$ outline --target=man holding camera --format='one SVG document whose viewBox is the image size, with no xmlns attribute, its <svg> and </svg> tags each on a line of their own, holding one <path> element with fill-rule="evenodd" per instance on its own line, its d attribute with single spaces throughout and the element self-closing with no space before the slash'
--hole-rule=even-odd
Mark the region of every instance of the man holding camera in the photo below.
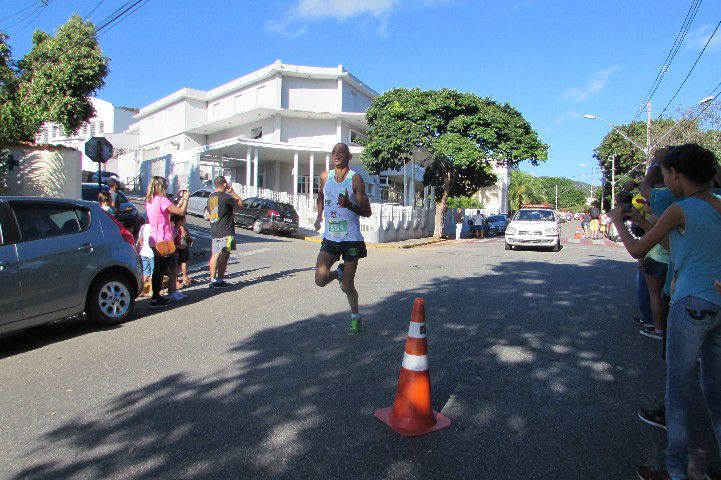
<svg viewBox="0 0 721 480">
<path fill-rule="evenodd" d="M 321 172 L 317 202 L 318 213 L 315 229 L 319 231 L 325 218 L 325 225 L 321 250 L 317 258 L 315 274 L 315 283 L 322 288 L 334 280 L 338 280 L 342 290 L 346 294 L 351 310 L 351 321 L 348 331 L 351 334 L 361 333 L 361 318 L 358 305 L 358 293 L 355 288 L 354 281 L 359 259 L 367 256 L 366 246 L 360 230 L 360 217 L 369 217 L 371 213 L 370 204 L 365 192 L 365 184 L 361 176 L 349 169 L 349 163 L 352 157 L 348 146 L 343 143 L 337 143 L 332 151 L 333 170 Z M 334 271 L 330 270 L 333 264 L 342 258 L 344 262 Z"/>
<path fill-rule="evenodd" d="M 211 224 L 211 256 L 209 264 L 211 289 L 223 289 L 233 286 L 223 280 L 231 250 L 236 250 L 233 210 L 235 206 L 240 206 L 242 200 L 229 185 L 225 177 L 219 176 L 214 181 L 215 192 L 208 197 L 207 216 Z"/>
</svg>

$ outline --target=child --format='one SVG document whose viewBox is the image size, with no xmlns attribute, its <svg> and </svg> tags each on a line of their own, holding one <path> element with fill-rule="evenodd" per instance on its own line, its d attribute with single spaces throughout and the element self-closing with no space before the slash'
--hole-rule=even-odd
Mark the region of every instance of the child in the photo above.
<svg viewBox="0 0 721 480">
<path fill-rule="evenodd" d="M 115 210 L 112 206 L 109 193 L 102 191 L 98 195 L 98 201 L 102 209 L 109 213 L 109 214 L 113 215 L 115 214 Z"/>
<path fill-rule="evenodd" d="M 178 284 L 178 288 L 188 287 L 193 281 L 188 278 L 187 271 L 187 265 L 190 258 L 190 253 L 189 251 L 193 241 L 186 226 L 186 217 L 173 215 L 171 219 L 175 226 L 175 243 L 178 256 L 178 266 L 183 279 Z"/>
<path fill-rule="evenodd" d="M 144 297 L 148 297 L 150 293 L 151 278 L 153 273 L 154 265 L 154 253 L 148 241 L 150 229 L 149 224 L 144 224 L 140 229 L 136 244 L 139 249 L 139 254 L 141 258 L 143 270 L 143 277 L 144 287 L 141 296 Z"/>
</svg>

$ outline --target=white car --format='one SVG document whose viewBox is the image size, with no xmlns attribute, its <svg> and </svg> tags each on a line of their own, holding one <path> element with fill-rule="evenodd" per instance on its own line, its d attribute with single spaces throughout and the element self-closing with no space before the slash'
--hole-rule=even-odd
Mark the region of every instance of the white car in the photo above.
<svg viewBox="0 0 721 480">
<path fill-rule="evenodd" d="M 521 208 L 514 216 L 512 220 L 507 227 L 505 233 L 505 250 L 511 250 L 515 247 L 521 246 L 526 247 L 544 247 L 549 248 L 556 252 L 560 250 L 560 229 L 556 215 L 552 209 L 536 208 Z"/>
</svg>

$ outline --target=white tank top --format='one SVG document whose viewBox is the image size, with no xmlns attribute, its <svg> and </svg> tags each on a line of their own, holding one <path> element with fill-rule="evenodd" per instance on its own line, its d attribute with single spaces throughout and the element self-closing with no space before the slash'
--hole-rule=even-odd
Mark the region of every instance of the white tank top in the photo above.
<svg viewBox="0 0 721 480">
<path fill-rule="evenodd" d="M 325 221 L 324 238 L 328 240 L 336 242 L 347 241 L 364 241 L 360 231 L 360 225 L 359 216 L 355 213 L 346 208 L 342 208 L 338 206 L 338 198 L 340 194 L 348 195 L 352 204 L 357 205 L 356 197 L 352 185 L 352 179 L 356 172 L 349 170 L 343 181 L 339 182 L 335 181 L 335 170 L 330 170 L 323 188 L 324 202 L 324 217 Z"/>
</svg>

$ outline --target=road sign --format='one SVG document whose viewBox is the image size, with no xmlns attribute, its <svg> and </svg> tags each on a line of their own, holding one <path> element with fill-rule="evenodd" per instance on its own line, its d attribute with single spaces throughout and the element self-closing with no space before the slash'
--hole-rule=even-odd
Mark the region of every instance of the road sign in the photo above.
<svg viewBox="0 0 721 480">
<path fill-rule="evenodd" d="M 85 153 L 93 162 L 103 163 L 107 162 L 113 155 L 113 146 L 105 137 L 91 137 L 85 144 Z"/>
</svg>

